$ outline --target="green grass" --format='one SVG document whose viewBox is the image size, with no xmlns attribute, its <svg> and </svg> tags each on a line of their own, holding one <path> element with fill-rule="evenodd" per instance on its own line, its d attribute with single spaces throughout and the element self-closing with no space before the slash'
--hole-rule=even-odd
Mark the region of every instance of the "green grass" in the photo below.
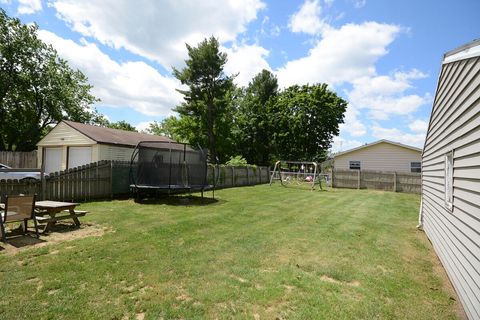
<svg viewBox="0 0 480 320">
<path fill-rule="evenodd" d="M 202 205 L 197 201 L 178 199 L 154 203 L 135 204 L 132 200 L 88 203 L 80 207 L 91 212 L 82 221 L 107 227 L 112 230 L 99 237 L 89 237 L 21 251 L 17 255 L 0 254 L 0 319 L 30 318 L 43 319 L 126 319 L 131 318 L 160 319 L 241 318 L 280 319 L 375 319 L 456 319 L 456 304 L 445 282 L 430 244 L 423 233 L 415 229 L 420 196 L 379 191 L 351 190 L 306 191 L 275 185 L 227 189 L 216 192 L 217 203 Z"/>
</svg>

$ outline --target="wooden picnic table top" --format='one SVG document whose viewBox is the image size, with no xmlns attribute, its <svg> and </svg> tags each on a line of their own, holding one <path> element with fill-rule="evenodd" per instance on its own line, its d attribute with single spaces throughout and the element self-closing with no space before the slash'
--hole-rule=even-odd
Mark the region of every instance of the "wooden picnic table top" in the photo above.
<svg viewBox="0 0 480 320">
<path fill-rule="evenodd" d="M 34 206 L 38 209 L 59 209 L 70 208 L 74 207 L 78 205 L 78 203 L 63 202 L 46 200 L 44 201 L 36 201 Z"/>
</svg>

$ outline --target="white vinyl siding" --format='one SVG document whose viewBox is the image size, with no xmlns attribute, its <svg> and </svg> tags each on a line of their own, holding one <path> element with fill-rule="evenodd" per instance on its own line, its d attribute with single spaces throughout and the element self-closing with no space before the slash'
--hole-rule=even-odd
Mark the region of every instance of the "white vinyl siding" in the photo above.
<svg viewBox="0 0 480 320">
<path fill-rule="evenodd" d="M 346 170 L 350 169 L 350 161 L 361 161 L 361 170 L 392 171 L 407 172 L 411 172 L 411 162 L 421 162 L 421 151 L 417 151 L 386 142 L 382 142 L 357 150 L 343 154 L 334 157 L 334 165 L 335 169 L 341 169 Z"/>
<path fill-rule="evenodd" d="M 134 148 L 102 144 L 98 144 L 98 149 L 99 147 L 98 153 L 99 151 L 98 156 L 100 160 L 104 160 L 125 161 L 131 161 L 131 158 Z"/>
<path fill-rule="evenodd" d="M 92 146 L 96 144 L 96 142 L 66 124 L 62 122 L 56 126 L 37 144 L 38 148 L 38 164 L 41 168 L 42 164 L 42 158 L 43 148 L 52 147 L 62 147 L 62 160 L 60 170 L 65 170 L 68 164 L 67 161 L 67 146 Z M 92 150 L 93 153 L 92 156 L 93 161 L 95 161 L 95 150 Z"/>
<path fill-rule="evenodd" d="M 69 147 L 68 150 L 68 169 L 73 168 L 91 163 L 92 161 L 92 147 L 90 146 L 85 146 L 83 147 Z"/>
<path fill-rule="evenodd" d="M 422 165 L 422 216 L 424 229 L 431 242 L 458 294 L 467 315 L 471 319 L 480 319 L 480 57 L 443 64 L 439 78 L 424 149 Z"/>
<path fill-rule="evenodd" d="M 66 145 L 71 146 L 82 146 L 95 144 L 96 142 L 66 124 L 61 122 L 48 133 L 37 145 L 42 147 L 45 146 L 62 146 Z"/>
</svg>

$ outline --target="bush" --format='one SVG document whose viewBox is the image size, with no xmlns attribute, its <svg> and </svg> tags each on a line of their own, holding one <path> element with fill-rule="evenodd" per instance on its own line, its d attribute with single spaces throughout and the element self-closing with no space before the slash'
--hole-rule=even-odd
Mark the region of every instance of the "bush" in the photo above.
<svg viewBox="0 0 480 320">
<path fill-rule="evenodd" d="M 227 161 L 226 164 L 232 166 L 245 166 L 247 165 L 247 161 L 242 156 L 238 155 L 237 156 L 231 157 L 230 156 L 230 160 Z"/>
</svg>

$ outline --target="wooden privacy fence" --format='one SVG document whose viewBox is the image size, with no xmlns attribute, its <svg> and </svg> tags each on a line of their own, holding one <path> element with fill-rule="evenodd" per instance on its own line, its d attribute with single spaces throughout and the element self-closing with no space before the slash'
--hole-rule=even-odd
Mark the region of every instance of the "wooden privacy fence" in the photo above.
<svg viewBox="0 0 480 320">
<path fill-rule="evenodd" d="M 0 163 L 4 164 L 13 168 L 37 168 L 37 151 L 25 152 L 0 151 Z"/>
<path fill-rule="evenodd" d="M 342 170 L 336 169 L 332 171 L 332 183 L 333 187 L 342 188 L 369 189 L 387 190 L 388 191 L 412 193 L 421 193 L 421 173 L 393 172 L 378 171 L 362 170 Z"/>
<path fill-rule="evenodd" d="M 233 166 L 219 165 L 217 166 L 209 166 L 208 178 L 210 183 L 212 183 L 215 174 L 215 182 L 217 188 L 222 188 L 242 186 L 261 184 L 269 182 L 269 167 L 239 166 Z"/>
<path fill-rule="evenodd" d="M 97 199 L 102 199 L 124 197 L 130 194 L 130 162 L 106 161 L 101 161 L 94 163 L 46 175 L 42 181 L 0 180 L 0 196 L 15 194 L 31 194 L 36 193 L 38 199 L 44 199 L 62 201 L 87 201 Z M 269 167 L 239 167 L 221 166 L 209 166 L 208 176 L 209 182 L 213 183 L 214 176 L 218 188 L 252 185 L 263 183 L 267 183 L 269 179 Z"/>
</svg>

